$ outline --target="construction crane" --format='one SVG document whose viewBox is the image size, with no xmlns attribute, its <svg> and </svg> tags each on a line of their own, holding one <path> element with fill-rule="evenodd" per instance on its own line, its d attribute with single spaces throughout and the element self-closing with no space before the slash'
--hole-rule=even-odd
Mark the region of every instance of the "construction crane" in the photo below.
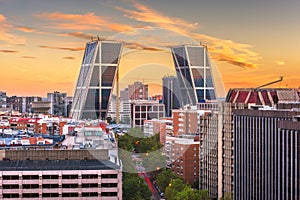
<svg viewBox="0 0 300 200">
<path fill-rule="evenodd" d="M 283 80 L 283 76 L 280 76 L 280 79 L 278 80 L 267 83 L 256 88 L 254 89 L 256 90 L 266 86 L 274 84 L 278 82 L 281 82 Z"/>
</svg>

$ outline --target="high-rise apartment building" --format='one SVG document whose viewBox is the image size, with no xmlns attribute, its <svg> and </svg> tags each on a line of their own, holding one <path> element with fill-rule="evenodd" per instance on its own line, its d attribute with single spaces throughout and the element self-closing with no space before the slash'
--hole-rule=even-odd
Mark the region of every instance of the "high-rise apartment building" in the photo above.
<svg viewBox="0 0 300 200">
<path fill-rule="evenodd" d="M 48 93 L 47 96 L 47 101 L 50 102 L 51 106 L 50 109 L 49 114 L 57 116 L 68 116 L 68 104 L 67 93 L 61 93 L 57 91 L 52 92 L 54 93 Z"/>
<path fill-rule="evenodd" d="M 17 111 L 21 113 L 29 113 L 33 112 L 32 107 L 32 103 L 35 102 L 41 102 L 42 100 L 42 98 L 37 96 L 30 96 L 22 97 L 12 96 L 7 98 L 7 107 L 15 111 Z"/>
<path fill-rule="evenodd" d="M 179 86 L 181 93 L 182 97 L 183 105 L 189 104 L 192 105 L 196 105 L 196 103 L 205 101 L 206 100 L 214 100 L 217 96 L 215 87 L 214 78 L 212 72 L 212 66 L 210 58 L 206 47 L 201 45 L 183 45 L 170 48 L 172 53 L 177 76 L 179 81 Z"/>
<path fill-rule="evenodd" d="M 131 100 L 148 100 L 148 85 L 146 85 L 141 82 L 134 82 L 132 85 L 128 85 L 128 98 Z"/>
<path fill-rule="evenodd" d="M 300 169 L 299 159 L 300 145 L 300 103 L 298 100 L 298 106 L 294 110 L 288 109 L 269 109 L 271 107 L 255 106 L 251 109 L 237 110 L 233 111 L 234 119 L 234 199 L 259 199 L 263 200 L 268 199 L 300 199 L 300 177 L 299 173 Z"/>
<path fill-rule="evenodd" d="M 0 91 L 0 108 L 6 108 L 7 106 L 7 97 L 6 92 Z"/>
<path fill-rule="evenodd" d="M 75 119 L 105 119 L 107 116 L 108 106 L 113 89 L 114 83 L 115 78 L 119 64 L 122 47 L 122 43 L 114 41 L 103 41 L 96 40 L 87 43 L 75 91 L 71 113 L 70 115 Z"/>
<path fill-rule="evenodd" d="M 187 106 L 182 109 L 175 109 L 172 111 L 173 115 L 173 136 L 177 136 L 185 134 L 194 134 L 198 132 L 198 116 L 196 108 L 193 108 L 189 106 Z"/>
<path fill-rule="evenodd" d="M 167 117 L 171 117 L 172 113 L 172 109 L 179 109 L 182 105 L 182 99 L 179 87 L 179 83 L 177 77 L 171 76 L 167 76 L 162 78 L 163 88 L 162 87 L 163 99 L 163 103 L 165 106 L 166 111 L 166 115 Z"/>
</svg>

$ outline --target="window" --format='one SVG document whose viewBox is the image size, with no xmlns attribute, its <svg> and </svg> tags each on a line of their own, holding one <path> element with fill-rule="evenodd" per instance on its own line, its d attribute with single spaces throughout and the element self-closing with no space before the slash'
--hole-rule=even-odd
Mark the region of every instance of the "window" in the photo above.
<svg viewBox="0 0 300 200">
<path fill-rule="evenodd" d="M 37 175 L 24 175 L 22 176 L 23 180 L 38 180 L 39 178 L 39 176 Z"/>
<path fill-rule="evenodd" d="M 78 197 L 78 193 L 62 193 L 62 197 Z"/>
<path fill-rule="evenodd" d="M 19 189 L 19 185 L 15 184 L 11 185 L 3 185 L 3 189 Z"/>
<path fill-rule="evenodd" d="M 44 193 L 43 192 L 42 197 L 59 197 L 59 194 L 57 193 Z"/>
<path fill-rule="evenodd" d="M 82 179 L 97 179 L 98 178 L 98 174 L 83 174 L 82 177 Z"/>
<path fill-rule="evenodd" d="M 102 182 L 101 187 L 109 187 L 109 188 L 113 187 L 117 187 L 117 183 L 103 183 Z"/>
<path fill-rule="evenodd" d="M 22 184 L 23 189 L 34 189 L 39 188 L 39 185 L 37 184 L 24 184 L 23 186 Z"/>
<path fill-rule="evenodd" d="M 19 178 L 19 176 L 17 175 L 3 175 L 2 178 L 4 180 L 18 180 Z"/>
<path fill-rule="evenodd" d="M 59 188 L 59 185 L 57 184 L 44 184 L 43 183 L 42 188 Z"/>
<path fill-rule="evenodd" d="M 39 194 L 37 193 L 23 193 L 22 196 L 24 198 L 30 198 L 39 197 Z"/>
<path fill-rule="evenodd" d="M 102 191 L 101 196 L 117 196 L 117 192 L 103 192 Z"/>
<path fill-rule="evenodd" d="M 117 174 L 102 174 L 101 177 L 104 178 L 117 178 Z"/>
<path fill-rule="evenodd" d="M 97 188 L 98 187 L 98 183 L 90 183 L 86 184 L 82 184 L 82 188 Z"/>
<path fill-rule="evenodd" d="M 78 179 L 78 175 L 62 175 L 62 179 Z"/>
<path fill-rule="evenodd" d="M 19 198 L 19 194 L 17 193 L 13 193 L 9 194 L 3 194 L 3 198 Z"/>
<path fill-rule="evenodd" d="M 93 197 L 98 196 L 98 193 L 96 192 L 91 192 L 87 193 L 83 192 L 82 195 L 82 197 Z"/>
<path fill-rule="evenodd" d="M 78 184 L 62 184 L 62 188 L 78 188 Z"/>
<path fill-rule="evenodd" d="M 59 178 L 58 175 L 43 175 L 42 178 L 45 179 L 58 179 Z"/>
</svg>

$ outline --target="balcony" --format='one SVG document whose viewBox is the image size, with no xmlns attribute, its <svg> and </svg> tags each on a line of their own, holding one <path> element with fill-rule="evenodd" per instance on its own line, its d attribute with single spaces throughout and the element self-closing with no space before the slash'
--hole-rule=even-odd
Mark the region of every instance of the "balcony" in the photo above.
<svg viewBox="0 0 300 200">
<path fill-rule="evenodd" d="M 79 179 L 62 179 L 61 182 L 63 184 L 77 184 L 79 181 Z"/>
<path fill-rule="evenodd" d="M 112 188 L 101 188 L 101 192 L 118 192 L 118 188 L 116 187 Z"/>
</svg>

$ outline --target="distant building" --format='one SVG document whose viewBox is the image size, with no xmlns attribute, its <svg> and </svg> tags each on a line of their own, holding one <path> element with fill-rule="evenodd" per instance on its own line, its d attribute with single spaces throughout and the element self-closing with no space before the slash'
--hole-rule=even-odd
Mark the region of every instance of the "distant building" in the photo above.
<svg viewBox="0 0 300 200">
<path fill-rule="evenodd" d="M 165 111 L 164 104 L 162 104 L 156 101 L 134 101 L 132 102 L 131 103 L 131 127 L 136 127 L 143 128 L 145 119 L 146 120 L 155 119 L 159 119 L 163 117 L 165 117 Z"/>
<path fill-rule="evenodd" d="M 0 194 L 0 199 L 7 199 L 11 198 L 16 199 L 61 199 L 88 200 L 92 199 L 114 200 L 118 200 L 122 199 L 122 173 L 119 166 L 113 163 L 108 160 L 108 150 L 22 150 L 8 151 L 4 150 L 1 155 L 0 168 L 1 168 L 0 177 L 0 184 L 2 187 Z"/>
<path fill-rule="evenodd" d="M 236 110 L 233 112 L 234 118 L 234 193 L 234 199 L 300 199 L 300 192 L 299 188 L 300 182 L 299 176 L 300 166 L 299 162 L 300 142 L 300 103 L 298 100 L 298 105 L 294 111 L 290 109 L 270 109 L 270 107 L 256 106 L 252 107 L 252 109 Z"/>
<path fill-rule="evenodd" d="M 122 123 L 130 124 L 130 114 L 131 102 L 127 100 L 124 100 L 120 98 L 119 105 L 119 121 Z M 108 114 L 109 115 L 107 116 L 112 118 L 112 120 L 116 120 L 116 97 L 117 96 L 113 95 L 109 104 Z"/>
<path fill-rule="evenodd" d="M 103 41 L 96 40 L 87 43 L 75 91 L 72 107 L 71 114 L 69 115 L 75 119 L 100 119 L 105 120 L 107 116 L 109 102 L 111 97 L 114 85 L 114 82 L 118 66 L 119 66 L 120 56 L 122 48 L 122 43 L 114 41 Z"/>
<path fill-rule="evenodd" d="M 32 107 L 32 102 L 38 102 L 42 101 L 42 98 L 40 97 L 34 96 L 30 96 L 22 97 L 12 96 L 7 98 L 7 107 L 15 111 L 17 111 L 21 113 L 31 113 L 33 112 Z"/>
<path fill-rule="evenodd" d="M 131 98 L 129 98 L 128 88 L 124 88 L 126 89 L 120 91 L 120 101 L 127 101 Z"/>
<path fill-rule="evenodd" d="M 49 113 L 52 115 L 57 116 L 68 116 L 68 104 L 67 93 L 61 93 L 57 91 L 52 92 L 54 93 L 48 93 L 47 96 L 47 102 L 48 100 L 51 104 L 50 111 Z"/>
<path fill-rule="evenodd" d="M 178 81 L 177 77 L 172 76 L 168 76 L 162 78 L 163 85 L 162 92 L 163 93 L 162 100 L 166 110 L 166 115 L 167 117 L 171 117 L 172 113 L 172 109 L 179 109 L 182 105 L 182 99 Z"/>
<path fill-rule="evenodd" d="M 0 108 L 6 108 L 7 106 L 7 99 L 6 92 L 0 91 Z"/>
<path fill-rule="evenodd" d="M 148 100 L 148 85 L 146 85 L 141 82 L 135 82 L 131 85 L 128 85 L 128 95 L 130 100 Z"/>
</svg>

